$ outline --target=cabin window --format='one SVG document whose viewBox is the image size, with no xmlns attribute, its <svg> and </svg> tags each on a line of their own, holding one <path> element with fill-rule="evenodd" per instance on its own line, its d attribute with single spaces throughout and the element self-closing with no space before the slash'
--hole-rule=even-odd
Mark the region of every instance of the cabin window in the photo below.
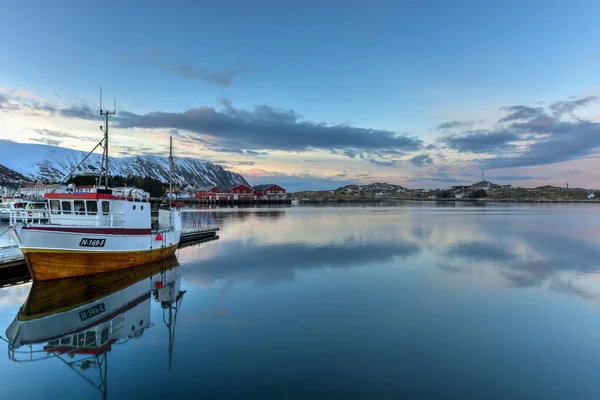
<svg viewBox="0 0 600 400">
<path fill-rule="evenodd" d="M 67 338 L 63 338 L 60 340 L 60 344 L 63 345 L 71 345 L 71 337 L 65 337 Z"/>
<path fill-rule="evenodd" d="M 72 209 L 70 201 L 62 201 L 62 210 L 63 214 L 71 214 L 71 209 Z"/>
<path fill-rule="evenodd" d="M 86 347 L 90 347 L 94 346 L 95 347 L 97 346 L 96 341 L 96 335 L 94 331 L 90 330 L 85 332 L 85 345 Z"/>
<path fill-rule="evenodd" d="M 74 335 L 76 342 L 75 342 L 77 347 L 83 347 L 85 343 L 85 333 L 80 333 L 76 335 Z"/>
<path fill-rule="evenodd" d="M 86 206 L 88 215 L 96 215 L 98 210 L 96 201 L 86 201 Z"/>
<path fill-rule="evenodd" d="M 110 211 L 110 203 L 107 201 L 103 201 L 102 204 L 102 211 L 104 215 L 108 215 Z"/>
<path fill-rule="evenodd" d="M 85 208 L 84 201 L 80 200 L 75 200 L 74 203 L 74 208 L 75 214 L 79 214 L 81 215 L 85 214 Z"/>
<path fill-rule="evenodd" d="M 50 205 L 51 213 L 54 214 L 59 214 L 60 212 L 60 202 L 57 200 L 52 200 L 50 201 Z"/>
<path fill-rule="evenodd" d="M 132 209 L 133 207 L 133 210 L 136 210 L 136 205 L 133 205 Z"/>
<path fill-rule="evenodd" d="M 107 326 L 102 329 L 101 334 L 100 344 L 103 344 L 108 341 L 109 337 L 109 330 L 108 326 Z"/>
<path fill-rule="evenodd" d="M 140 209 L 143 210 L 144 208 L 143 204 L 142 206 L 141 204 Z"/>
</svg>

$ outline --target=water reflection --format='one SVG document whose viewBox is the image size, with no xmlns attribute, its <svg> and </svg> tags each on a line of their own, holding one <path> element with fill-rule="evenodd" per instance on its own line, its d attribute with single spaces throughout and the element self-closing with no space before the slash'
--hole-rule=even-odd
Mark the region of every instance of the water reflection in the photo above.
<svg viewBox="0 0 600 400">
<path fill-rule="evenodd" d="M 209 252 L 186 253 L 183 258 L 200 266 L 189 274 L 197 280 L 206 283 L 224 280 L 230 283 L 245 281 L 263 284 L 292 280 L 299 271 L 332 267 L 339 268 L 367 265 L 375 266 L 405 259 L 415 263 L 428 258 L 439 271 L 472 275 L 480 279 L 490 278 L 513 287 L 543 287 L 559 293 L 569 293 L 586 298 L 595 297 L 592 289 L 579 287 L 577 281 L 581 276 L 595 274 L 600 270 L 600 247 L 589 233 L 592 209 L 584 207 L 538 206 L 517 207 L 513 205 L 485 206 L 478 209 L 460 203 L 452 207 L 435 207 L 426 205 L 417 210 L 408 207 L 304 208 L 273 210 L 219 210 L 208 213 L 213 221 L 218 221 L 228 240 Z"/>
<path fill-rule="evenodd" d="M 221 227 L 219 241 L 180 249 L 177 256 L 182 267 L 169 270 L 161 288 L 156 288 L 160 271 L 146 272 L 128 282 L 77 283 L 82 289 L 35 286 L 27 299 L 28 285 L 0 290 L 0 321 L 8 327 L 17 311 L 16 304 L 24 304 L 15 323 L 24 325 L 27 313 L 50 316 L 37 321 L 74 313 L 75 323 L 37 337 L 38 356 L 55 359 L 17 366 L 5 357 L 0 362 L 9 398 L 37 398 L 42 390 L 67 398 L 80 397 L 89 384 L 78 378 L 53 354 L 43 350 L 52 341 L 70 340 L 70 351 L 87 342 L 78 313 L 104 301 L 106 311 L 92 318 L 97 346 L 102 346 L 102 316 L 109 312 L 107 298 L 140 287 L 119 306 L 150 293 L 137 307 L 144 307 L 135 317 L 137 324 L 143 318 L 143 340 L 136 340 L 130 330 L 116 333 L 109 362 L 110 398 L 381 398 L 597 398 L 597 361 L 600 355 L 597 337 L 598 297 L 600 290 L 600 240 L 597 207 L 509 206 L 468 207 L 464 206 L 424 207 L 303 207 L 275 210 L 214 210 L 189 214 L 190 218 L 209 220 Z M 92 354 L 57 354 L 67 362 L 93 357 L 88 365 L 74 365 L 78 371 L 98 384 L 102 383 Z M 12 335 L 14 352 L 28 356 L 28 345 L 14 346 L 51 328 L 52 324 Z M 100 294 L 100 284 L 115 287 Z"/>
<path fill-rule="evenodd" d="M 108 391 L 107 373 L 108 367 L 108 355 L 112 350 L 144 335 L 144 331 L 154 326 L 150 313 L 152 300 L 159 302 L 163 312 L 163 321 L 169 332 L 168 338 L 169 370 L 171 369 L 172 352 L 178 313 L 185 291 L 181 291 L 181 274 L 177 258 L 173 256 L 167 260 L 119 271 L 91 276 L 33 283 L 29 295 L 6 331 L 9 358 L 18 363 L 26 363 L 51 359 L 57 359 L 103 394 L 102 398 L 106 399 Z"/>
</svg>

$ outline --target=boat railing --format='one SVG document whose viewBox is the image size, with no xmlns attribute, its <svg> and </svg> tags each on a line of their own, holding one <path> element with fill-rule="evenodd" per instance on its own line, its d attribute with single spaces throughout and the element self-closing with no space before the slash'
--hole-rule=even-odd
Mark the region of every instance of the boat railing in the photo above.
<svg viewBox="0 0 600 400">
<path fill-rule="evenodd" d="M 121 213 L 103 212 L 98 212 L 93 215 L 75 211 L 70 214 L 56 214 L 48 210 L 11 210 L 9 220 L 10 226 L 19 223 L 26 225 L 64 225 L 80 227 L 123 227 L 125 224 L 125 214 Z"/>
<path fill-rule="evenodd" d="M 69 356 L 73 355 L 82 348 L 92 348 L 87 345 L 75 345 L 71 342 L 67 345 L 71 348 L 62 352 L 49 351 L 44 347 L 49 345 L 49 342 L 23 345 L 24 346 L 16 347 L 7 339 L 8 345 L 9 360 L 20 363 L 38 361 L 55 357 L 59 355 L 65 354 Z M 102 342 L 101 332 L 99 331 L 95 333 L 96 343 L 100 343 L 100 345 L 104 345 L 125 328 L 124 319 L 122 316 L 113 321 L 109 339 Z M 76 336 L 81 335 L 81 332 L 70 336 Z M 62 345 L 58 343 L 57 347 L 61 347 Z"/>
</svg>

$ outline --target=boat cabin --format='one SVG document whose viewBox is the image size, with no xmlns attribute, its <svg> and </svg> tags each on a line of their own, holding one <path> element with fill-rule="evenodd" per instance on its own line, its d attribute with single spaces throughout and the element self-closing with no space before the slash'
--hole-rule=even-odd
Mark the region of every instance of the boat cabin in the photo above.
<svg viewBox="0 0 600 400">
<path fill-rule="evenodd" d="M 114 193 L 111 189 L 94 188 L 91 192 L 81 192 L 75 191 L 64 193 L 46 193 L 45 197 L 49 203 L 49 223 L 58 225 L 77 226 L 104 227 L 129 228 L 151 228 L 151 205 L 148 201 L 148 197 L 144 191 L 131 188 Z"/>
</svg>

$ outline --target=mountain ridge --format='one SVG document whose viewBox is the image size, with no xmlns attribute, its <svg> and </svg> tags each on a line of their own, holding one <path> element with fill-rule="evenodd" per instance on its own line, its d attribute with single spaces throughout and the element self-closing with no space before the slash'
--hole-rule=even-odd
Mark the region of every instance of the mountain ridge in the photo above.
<svg viewBox="0 0 600 400">
<path fill-rule="evenodd" d="M 87 152 L 52 145 L 20 143 L 5 139 L 0 141 L 0 163 L 9 171 L 15 172 L 26 179 L 43 183 L 61 182 L 69 172 L 81 162 Z M 210 185 L 227 186 L 237 184 L 249 184 L 241 174 L 225 170 L 222 166 L 210 162 L 187 157 L 173 157 L 173 184 L 180 186 L 190 185 L 196 187 Z M 168 183 L 169 169 L 168 157 L 152 155 L 123 157 L 110 157 L 109 170 L 111 175 L 150 177 Z M 102 154 L 93 153 L 75 173 L 98 173 Z"/>
</svg>

